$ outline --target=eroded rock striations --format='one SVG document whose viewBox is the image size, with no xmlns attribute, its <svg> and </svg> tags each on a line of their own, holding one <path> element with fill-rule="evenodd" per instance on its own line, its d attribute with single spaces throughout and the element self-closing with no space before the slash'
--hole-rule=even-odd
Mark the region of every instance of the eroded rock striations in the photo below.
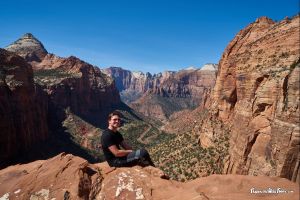
<svg viewBox="0 0 300 200">
<path fill-rule="evenodd" d="M 299 88 L 300 66 L 299 62 L 300 52 L 299 14 L 291 19 L 287 18 L 277 23 L 265 17 L 261 17 L 239 32 L 227 47 L 220 61 L 218 74 L 212 97 L 210 110 L 212 117 L 217 118 L 230 127 L 230 141 L 229 156 L 224 169 L 224 173 L 279 176 L 300 182 L 299 169 L 300 156 L 299 152 L 300 138 L 299 125 L 300 121 L 299 116 L 300 111 Z M 209 147 L 210 141 L 219 136 L 207 126 L 199 131 L 201 144 Z"/>
<path fill-rule="evenodd" d="M 217 70 L 217 64 L 205 64 L 202 69 L 190 68 L 185 69 L 177 72 L 173 71 L 165 71 L 165 72 L 152 75 L 150 73 L 134 72 L 117 67 L 112 67 L 101 70 L 115 79 L 116 85 L 120 92 L 127 93 L 133 93 L 131 92 L 139 93 L 142 95 L 147 92 L 155 94 L 166 97 L 196 97 L 202 94 L 204 88 L 210 88 L 214 85 L 215 81 L 215 77 Z M 137 99 L 128 99 L 128 103 L 132 102 Z"/>
<path fill-rule="evenodd" d="M 15 156 L 25 150 L 27 150 L 35 143 L 45 140 L 48 136 L 47 113 L 48 108 L 47 97 L 42 95 L 42 91 L 39 87 L 34 85 L 32 67 L 24 59 L 17 55 L 4 49 L 0 49 L 0 131 L 0 166 L 2 167 L 5 162 L 7 162 Z"/>
<path fill-rule="evenodd" d="M 56 111 L 58 117 L 62 120 L 65 118 L 65 109 L 69 108 L 71 112 L 79 116 L 85 120 L 95 125 L 102 125 L 106 115 L 111 111 L 113 107 L 117 107 L 121 103 L 119 94 L 112 79 L 101 72 L 99 68 L 93 66 L 73 56 L 66 58 L 61 58 L 52 54 L 48 54 L 42 61 L 34 66 L 35 81 L 42 86 L 49 96 L 51 104 Z"/>
<path fill-rule="evenodd" d="M 216 70 L 205 70 L 189 69 L 187 70 L 182 70 L 175 73 L 171 73 L 163 74 L 157 85 L 154 84 L 153 88 L 149 89 L 141 98 L 131 104 L 132 107 L 142 113 L 146 116 L 151 116 L 157 118 L 161 120 L 168 120 L 173 113 L 186 109 L 190 110 L 196 107 L 206 100 L 207 95 L 211 90 L 215 84 L 216 76 Z"/>
<path fill-rule="evenodd" d="M 122 98 L 125 102 L 130 103 L 131 107 L 147 116 L 154 117 L 163 120 L 168 119 L 171 114 L 177 111 L 194 108 L 199 105 L 202 100 L 205 100 L 206 94 L 215 85 L 217 65 L 213 64 L 206 64 L 203 69 L 189 68 L 177 72 L 169 71 L 152 75 L 150 73 L 132 72 L 115 67 L 104 69 L 103 71 L 115 79 Z"/>
<path fill-rule="evenodd" d="M 99 200 L 110 199 L 195 199 L 230 199 L 234 200 L 247 199 L 266 199 L 266 197 L 271 200 L 296 200 L 299 196 L 299 188 L 297 184 L 283 178 L 258 177 L 238 175 L 214 175 L 184 183 L 163 179 L 164 175 L 160 170 L 152 167 L 148 167 L 142 168 L 138 166 L 130 168 L 109 169 L 106 163 L 90 164 L 84 159 L 68 154 L 63 153 L 48 160 L 40 160 L 28 164 L 12 166 L 0 171 L 0 199 L 7 199 L 95 199 Z"/>
<path fill-rule="evenodd" d="M 32 34 L 28 33 L 7 47 L 5 48 L 25 58 L 32 65 L 34 73 L 34 79 L 36 83 L 40 85 L 49 96 L 50 103 L 51 109 L 60 110 L 64 113 L 64 109 L 69 108 L 74 113 L 87 120 L 95 124 L 100 123 L 99 120 L 103 120 L 101 113 L 104 115 L 114 106 L 120 104 L 120 97 L 112 79 L 101 72 L 100 69 L 73 56 L 66 58 L 62 58 L 52 54 L 48 54 L 42 43 L 35 38 Z M 37 59 L 29 59 L 31 55 L 36 55 Z M 97 117 L 98 121 L 94 121 Z M 58 117 L 61 117 L 59 113 Z"/>
</svg>

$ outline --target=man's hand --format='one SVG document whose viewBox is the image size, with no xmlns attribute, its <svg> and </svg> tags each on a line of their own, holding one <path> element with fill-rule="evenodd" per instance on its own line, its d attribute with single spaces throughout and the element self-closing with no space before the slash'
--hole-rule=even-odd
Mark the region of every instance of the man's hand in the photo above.
<svg viewBox="0 0 300 200">
<path fill-rule="evenodd" d="M 111 145 L 113 146 L 108 147 L 111 152 L 117 157 L 122 157 L 126 156 L 133 151 L 130 149 L 126 150 L 122 150 L 118 149 L 116 145 Z"/>
</svg>

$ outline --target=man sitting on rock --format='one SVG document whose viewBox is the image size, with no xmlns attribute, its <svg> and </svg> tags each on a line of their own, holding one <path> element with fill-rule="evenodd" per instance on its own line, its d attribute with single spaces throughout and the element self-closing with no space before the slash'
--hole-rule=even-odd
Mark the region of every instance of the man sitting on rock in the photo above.
<svg viewBox="0 0 300 200">
<path fill-rule="evenodd" d="M 139 149 L 135 151 L 126 143 L 118 129 L 121 125 L 121 113 L 115 111 L 108 115 L 108 128 L 102 134 L 101 139 L 101 143 L 104 155 L 108 163 L 112 167 L 130 167 L 135 165 L 146 166 L 151 165 L 149 166 L 154 166 L 154 165 L 147 150 L 143 149 Z M 123 149 L 119 148 L 122 147 Z"/>
</svg>

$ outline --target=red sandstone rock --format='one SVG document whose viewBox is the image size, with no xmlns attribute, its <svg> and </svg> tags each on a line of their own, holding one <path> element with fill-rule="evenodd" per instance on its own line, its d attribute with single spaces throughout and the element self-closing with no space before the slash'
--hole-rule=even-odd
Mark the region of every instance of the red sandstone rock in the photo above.
<svg viewBox="0 0 300 200">
<path fill-rule="evenodd" d="M 237 200 L 244 199 L 255 200 L 264 199 L 277 200 L 296 200 L 299 196 L 299 188 L 297 184 L 283 178 L 273 178 L 261 176 L 225 175 L 214 175 L 184 183 L 160 178 L 164 175 L 160 170 L 152 167 L 148 167 L 142 168 L 138 166 L 130 168 L 119 168 L 105 172 L 108 167 L 107 163 L 90 164 L 81 158 L 73 156 L 69 154 L 61 154 L 48 160 L 40 160 L 28 164 L 11 166 L 0 171 L 0 198 L 5 199 L 90 199 L 151 199 L 155 200 L 166 199 L 204 199 Z"/>
<path fill-rule="evenodd" d="M 88 121 L 99 125 L 106 117 L 106 116 L 111 109 L 121 103 L 119 94 L 112 79 L 101 72 L 99 68 L 93 66 L 73 56 L 66 58 L 61 58 L 52 54 L 48 54 L 41 63 L 34 64 L 35 76 L 35 80 L 38 84 L 42 85 L 44 89 L 48 94 L 52 104 L 56 108 L 65 109 L 69 107 L 70 111 L 75 114 Z M 55 75 L 42 75 L 48 72 Z"/>
<path fill-rule="evenodd" d="M 114 78 L 117 86 L 121 93 L 124 89 L 124 93 L 129 92 L 127 93 L 134 92 L 142 94 L 146 92 L 162 96 L 169 97 L 192 97 L 196 98 L 202 95 L 204 89 L 213 88 L 215 81 L 215 75 L 216 71 L 208 67 L 203 70 L 192 69 L 186 70 L 181 70 L 177 72 L 170 71 L 166 71 L 162 73 L 152 75 L 149 73 L 145 74 L 141 72 L 131 72 L 118 67 L 111 67 L 103 70 L 103 72 Z M 129 103 L 137 99 L 131 99 L 128 103 Z"/>
<path fill-rule="evenodd" d="M 18 156 L 34 146 L 39 142 L 48 138 L 48 127 L 51 133 L 64 133 L 64 129 L 69 129 L 71 133 L 82 140 L 78 142 L 86 147 L 91 148 L 91 141 L 87 139 L 99 134 L 99 130 L 95 126 L 105 126 L 107 114 L 121 104 L 120 97 L 112 79 L 100 71 L 100 69 L 85 62 L 73 56 L 67 58 L 63 58 L 47 53 L 42 44 L 30 34 L 26 34 L 23 38 L 19 39 L 7 48 L 26 58 L 26 61 L 17 55 L 1 49 L 1 58 L 0 63 L 1 77 L 0 88 L 1 92 L 0 101 L 0 120 L 1 135 L 0 144 L 0 167 L 12 161 L 14 156 Z M 31 59 L 30 55 L 38 56 L 38 59 Z M 71 121 L 75 117 L 80 119 Z M 65 120 L 69 120 L 67 125 Z"/>
<path fill-rule="evenodd" d="M 133 108 L 146 116 L 157 118 L 161 120 L 166 120 L 175 112 L 185 109 L 190 109 L 195 107 L 199 105 L 202 101 L 206 102 L 207 98 L 207 94 L 211 89 L 214 85 L 215 81 L 215 71 L 205 70 L 182 70 L 176 73 L 164 73 L 156 82 L 159 84 L 153 84 L 153 87 L 148 89 L 148 90 L 141 98 L 134 102 L 130 104 Z"/>
<path fill-rule="evenodd" d="M 48 137 L 47 112 L 48 107 L 47 102 L 47 97 L 43 96 L 39 87 L 34 87 L 33 75 L 31 66 L 22 58 L 13 53 L 7 51 L 3 49 L 0 49 L 0 114 L 0 167 L 1 167 L 13 157 L 31 147 L 31 145 L 37 142 L 45 140 Z"/>
<path fill-rule="evenodd" d="M 176 199 L 180 200 L 185 199 L 203 199 L 207 200 L 212 199 L 232 199 L 230 200 L 251 199 L 276 199 L 280 200 L 287 199 L 297 199 L 299 196 L 299 187 L 294 183 L 285 179 L 280 178 L 260 177 L 236 175 L 214 175 L 203 178 L 199 178 L 190 182 L 182 183 L 175 181 L 162 179 L 160 178 L 162 173 L 157 169 L 150 167 L 145 168 L 136 167 L 132 168 L 123 168 L 117 169 L 106 175 L 103 181 L 101 191 L 97 197 L 100 199 Z M 281 191 L 284 193 L 277 193 L 277 191 Z M 265 193 L 256 193 L 261 191 Z"/>
<path fill-rule="evenodd" d="M 260 18 L 239 32 L 227 47 L 220 61 L 218 75 L 211 101 L 210 111 L 212 115 L 216 116 L 231 128 L 230 139 L 229 160 L 225 167 L 225 172 L 229 173 L 278 176 L 285 177 L 291 180 L 300 182 L 299 169 L 300 158 L 299 149 L 300 142 L 299 125 L 299 114 L 300 110 L 299 89 L 299 78 L 300 74 L 299 65 L 300 40 L 299 35 L 299 15 L 291 19 L 286 19 L 277 23 L 265 17 Z M 200 131 L 200 138 L 205 138 L 209 140 L 211 133 L 208 129 Z"/>
<path fill-rule="evenodd" d="M 51 199 L 94 199 L 95 195 L 100 192 L 102 177 L 99 170 L 95 166 L 91 165 L 85 160 L 79 157 L 75 157 L 72 155 L 64 153 L 48 160 L 40 160 L 32 163 L 20 165 L 11 166 L 0 171 L 0 198 L 6 195 L 10 199 L 40 199 L 44 200 Z"/>
</svg>

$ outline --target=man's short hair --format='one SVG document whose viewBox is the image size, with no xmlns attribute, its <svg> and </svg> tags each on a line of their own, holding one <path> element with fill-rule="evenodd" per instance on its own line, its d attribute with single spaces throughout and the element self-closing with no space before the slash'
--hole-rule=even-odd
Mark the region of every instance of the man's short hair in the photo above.
<svg viewBox="0 0 300 200">
<path fill-rule="evenodd" d="M 113 115 L 114 116 L 116 115 L 121 118 L 122 116 L 122 114 L 118 111 L 114 111 L 108 115 L 108 121 L 110 121 Z"/>
</svg>

